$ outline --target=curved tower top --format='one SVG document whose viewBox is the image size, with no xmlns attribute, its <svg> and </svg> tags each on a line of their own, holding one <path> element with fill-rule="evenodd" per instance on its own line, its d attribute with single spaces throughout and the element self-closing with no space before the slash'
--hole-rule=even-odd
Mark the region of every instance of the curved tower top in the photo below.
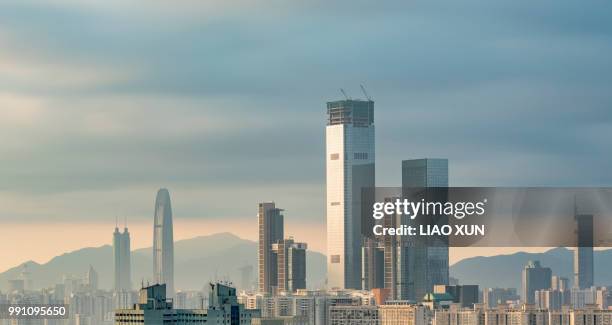
<svg viewBox="0 0 612 325">
<path fill-rule="evenodd" d="M 174 293 L 174 279 L 173 236 L 172 213 L 171 202 L 169 193 L 167 189 L 163 188 L 158 191 L 155 203 L 154 222 L 153 262 L 153 270 L 154 280 L 158 283 L 162 283 L 166 284 L 167 294 L 168 297 L 173 297 Z"/>
</svg>

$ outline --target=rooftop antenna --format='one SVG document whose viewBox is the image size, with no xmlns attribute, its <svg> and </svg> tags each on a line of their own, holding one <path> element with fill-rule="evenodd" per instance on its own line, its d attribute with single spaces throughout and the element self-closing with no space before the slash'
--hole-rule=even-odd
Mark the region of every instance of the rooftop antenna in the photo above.
<svg viewBox="0 0 612 325">
<path fill-rule="evenodd" d="M 127 216 L 125 216 L 124 219 L 124 228 L 128 229 L 127 228 Z"/>
<path fill-rule="evenodd" d="M 367 99 L 370 101 L 372 101 L 372 99 L 368 94 L 365 88 L 361 83 L 360 86 L 360 87 L 362 91 L 366 98 Z"/>
<path fill-rule="evenodd" d="M 343 88 L 340 88 L 341 93 L 343 94 L 346 100 L 350 100 L 351 99 L 347 94 Z"/>
<path fill-rule="evenodd" d="M 574 216 L 576 217 L 578 215 L 577 202 L 577 196 L 575 193 L 574 198 Z"/>
<path fill-rule="evenodd" d="M 116 214 L 115 223 L 116 228 L 118 228 L 118 217 Z"/>
</svg>

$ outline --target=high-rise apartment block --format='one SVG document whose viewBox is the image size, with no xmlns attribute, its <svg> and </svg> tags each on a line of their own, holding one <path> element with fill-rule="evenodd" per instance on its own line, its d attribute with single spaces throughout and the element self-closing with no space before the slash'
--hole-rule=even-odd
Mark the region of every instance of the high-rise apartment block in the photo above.
<svg viewBox="0 0 612 325">
<path fill-rule="evenodd" d="M 274 294 L 282 292 L 292 292 L 299 289 L 305 289 L 306 285 L 306 256 L 307 244 L 296 242 L 292 238 L 284 239 L 284 217 L 282 213 L 283 209 L 276 208 L 275 203 L 271 202 L 259 203 L 258 218 L 259 235 L 258 248 L 259 282 L 259 292 L 262 293 Z"/>
<path fill-rule="evenodd" d="M 277 290 L 280 291 L 293 292 L 299 289 L 306 289 L 306 256 L 307 244 L 303 243 L 297 243 L 291 238 L 278 241 L 272 245 L 272 251 L 276 254 L 277 266 Z"/>
<path fill-rule="evenodd" d="M 278 280 L 277 265 L 277 256 L 272 249 L 272 245 L 277 242 L 283 240 L 284 236 L 284 217 L 282 213 L 283 210 L 276 207 L 274 202 L 259 203 L 258 212 L 258 217 L 259 237 L 258 246 L 259 286 L 259 292 L 266 293 L 270 293 L 275 292 Z"/>
</svg>

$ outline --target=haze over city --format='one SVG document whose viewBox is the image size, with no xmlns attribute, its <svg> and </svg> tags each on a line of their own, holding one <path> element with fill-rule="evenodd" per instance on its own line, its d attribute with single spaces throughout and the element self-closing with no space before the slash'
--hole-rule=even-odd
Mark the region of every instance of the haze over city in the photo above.
<svg viewBox="0 0 612 325">
<path fill-rule="evenodd" d="M 521 1 L 501 4 L 484 1 L 437 4 L 424 1 L 390 2 L 384 6 L 365 1 L 290 3 L 237 2 L 212 6 L 193 1 L 183 6 L 154 1 L 145 7 L 116 0 L 102 3 L 67 1 L 3 1 L 0 6 L 0 126 L 2 166 L 0 170 L 0 245 L 20 248 L 4 252 L 0 272 L 30 259 L 43 262 L 59 254 L 83 247 L 109 244 L 116 217 L 128 219 L 134 248 L 150 247 L 155 191 L 164 186 L 172 191 L 176 240 L 225 231 L 255 240 L 257 202 L 274 200 L 286 210 L 287 232 L 309 243 L 311 250 L 325 252 L 325 166 L 324 153 L 325 101 L 344 98 L 338 88 L 344 88 L 350 97 L 363 97 L 358 85 L 363 83 L 376 102 L 376 177 L 378 186 L 400 186 L 401 160 L 425 157 L 448 157 L 450 186 L 607 186 L 611 185 L 609 135 L 612 128 L 612 87 L 610 3 L 592 7 L 577 2 Z M 451 261 L 467 255 L 451 255 Z"/>
</svg>

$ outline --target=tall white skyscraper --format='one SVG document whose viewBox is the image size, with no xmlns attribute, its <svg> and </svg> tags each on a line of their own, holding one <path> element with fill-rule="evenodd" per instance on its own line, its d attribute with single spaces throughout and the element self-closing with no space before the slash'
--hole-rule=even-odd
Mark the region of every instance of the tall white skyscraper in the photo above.
<svg viewBox="0 0 612 325">
<path fill-rule="evenodd" d="M 362 250 L 361 221 L 361 188 L 375 186 L 375 140 L 374 117 L 374 102 L 370 100 L 342 100 L 327 103 L 326 150 L 326 204 L 327 226 L 327 288 L 361 288 L 361 257 Z"/>
<path fill-rule="evenodd" d="M 154 221 L 153 263 L 153 268 L 154 280 L 160 284 L 166 284 L 167 297 L 174 297 L 174 280 L 173 235 L 172 212 L 170 197 L 168 190 L 163 188 L 158 191 L 155 204 Z"/>
</svg>

